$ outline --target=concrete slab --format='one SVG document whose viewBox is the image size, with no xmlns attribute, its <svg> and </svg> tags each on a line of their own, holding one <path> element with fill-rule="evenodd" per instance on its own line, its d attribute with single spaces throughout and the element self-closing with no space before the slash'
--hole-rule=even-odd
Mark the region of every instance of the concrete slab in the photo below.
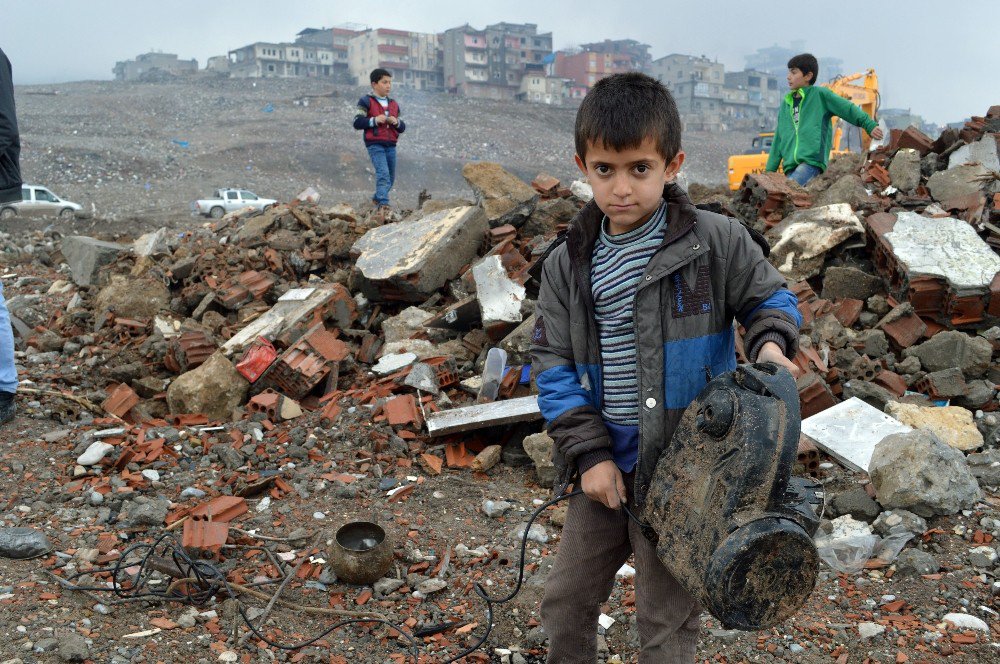
<svg viewBox="0 0 1000 664">
<path fill-rule="evenodd" d="M 507 400 L 480 404 L 428 414 L 426 422 L 428 433 L 433 437 L 516 422 L 539 420 L 541 416 L 535 395 Z"/>
<path fill-rule="evenodd" d="M 844 466 L 854 471 L 867 473 L 873 452 L 877 444 L 886 436 L 891 434 L 909 432 L 911 428 L 859 399 L 854 397 L 803 420 L 801 430 L 815 445 L 832 456 Z"/>
<path fill-rule="evenodd" d="M 357 257 L 356 268 L 360 276 L 359 285 L 366 297 L 379 300 L 385 299 L 421 302 L 451 279 L 455 278 L 462 267 L 474 260 L 487 228 L 486 217 L 479 207 L 459 207 L 438 212 L 413 221 L 405 221 L 375 228 L 369 231 L 354 244 L 350 253 Z"/>
<path fill-rule="evenodd" d="M 965 221 L 954 218 L 929 218 L 910 211 L 904 211 L 897 214 L 897 220 L 891 231 L 885 233 L 884 238 L 889 242 L 896 257 L 905 268 L 911 280 L 916 276 L 930 276 L 943 278 L 959 296 L 986 293 L 995 275 L 1000 271 L 1000 256 L 984 241 L 980 238 L 973 227 Z"/>
</svg>

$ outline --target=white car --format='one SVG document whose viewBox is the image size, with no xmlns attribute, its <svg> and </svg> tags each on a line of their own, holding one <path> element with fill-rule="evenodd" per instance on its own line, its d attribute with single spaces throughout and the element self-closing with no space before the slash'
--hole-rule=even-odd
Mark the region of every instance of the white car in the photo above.
<svg viewBox="0 0 1000 664">
<path fill-rule="evenodd" d="M 83 216 L 83 207 L 77 203 L 61 199 L 47 188 L 37 185 L 23 184 L 22 189 L 22 200 L 18 202 L 11 202 L 0 205 L 0 220 L 7 220 L 16 216 L 25 217 L 50 216 L 57 216 L 61 219 L 68 220 L 78 217 Z"/>
<path fill-rule="evenodd" d="M 232 188 L 215 190 L 213 198 L 194 201 L 191 205 L 192 213 L 196 215 L 206 216 L 216 219 L 220 218 L 226 213 L 245 208 L 253 208 L 259 210 L 267 210 L 278 202 L 274 199 L 267 199 L 259 197 L 251 191 Z"/>
</svg>

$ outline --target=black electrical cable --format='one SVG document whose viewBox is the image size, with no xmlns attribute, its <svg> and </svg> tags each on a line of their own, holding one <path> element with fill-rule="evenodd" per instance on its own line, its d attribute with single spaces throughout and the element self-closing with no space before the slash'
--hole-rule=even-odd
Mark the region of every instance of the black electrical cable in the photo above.
<svg viewBox="0 0 1000 664">
<path fill-rule="evenodd" d="M 119 597 L 131 599 L 148 599 L 152 601 L 173 601 L 203 607 L 222 590 L 233 599 L 237 596 L 222 572 L 210 562 L 194 560 L 184 550 L 171 533 L 164 533 L 151 543 L 138 543 L 125 550 L 114 566 L 87 570 L 59 580 L 71 589 L 95 592 L 112 592 Z M 499 598 L 491 597 L 481 583 L 476 582 L 473 589 L 486 606 L 486 629 L 475 644 L 444 662 L 450 664 L 460 660 L 483 646 L 494 628 L 494 605 L 508 603 L 520 592 L 524 579 L 526 550 L 531 525 L 543 511 L 561 501 L 583 493 L 581 488 L 554 498 L 540 505 L 526 522 L 520 549 L 518 576 L 514 589 L 507 596 Z M 253 625 L 242 604 L 238 603 L 238 612 L 245 625 L 255 636 L 269 645 L 284 650 L 297 650 L 315 643 L 335 630 L 350 624 L 383 624 L 408 640 L 414 663 L 419 659 L 418 644 L 414 636 L 389 621 L 378 618 L 354 618 L 336 622 L 319 634 L 304 641 L 291 644 L 274 641 L 263 634 Z M 184 579 L 194 579 L 198 590 L 190 592 L 147 590 L 149 564 L 154 556 L 171 559 Z M 104 572 L 111 572 L 111 586 L 83 586 L 72 584 L 73 579 Z M 131 577 L 135 580 L 126 588 L 119 577 L 136 564 L 136 560 L 128 561 L 139 552 L 145 552 L 140 555 L 138 571 Z M 626 515 L 646 530 L 646 526 L 622 503 Z"/>
</svg>

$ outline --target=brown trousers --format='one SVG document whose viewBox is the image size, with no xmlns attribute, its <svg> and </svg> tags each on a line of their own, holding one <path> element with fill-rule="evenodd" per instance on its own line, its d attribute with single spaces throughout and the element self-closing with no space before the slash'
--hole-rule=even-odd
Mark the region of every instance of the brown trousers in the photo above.
<svg viewBox="0 0 1000 664">
<path fill-rule="evenodd" d="M 597 625 L 601 606 L 610 596 L 617 571 L 634 552 L 636 573 L 635 580 L 636 613 L 640 644 L 639 663 L 644 664 L 690 663 L 695 661 L 701 608 L 696 601 L 674 578 L 657 557 L 654 546 L 644 536 L 637 525 L 621 510 L 611 510 L 581 494 L 570 498 L 567 516 L 555 563 L 546 582 L 541 607 L 542 626 L 549 638 L 548 664 L 595 664 Z M 624 483 L 631 489 L 631 473 Z"/>
</svg>

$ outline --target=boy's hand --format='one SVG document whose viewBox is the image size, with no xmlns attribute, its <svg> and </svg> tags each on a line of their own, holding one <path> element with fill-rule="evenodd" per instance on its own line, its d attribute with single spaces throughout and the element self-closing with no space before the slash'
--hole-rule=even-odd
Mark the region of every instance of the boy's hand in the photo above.
<svg viewBox="0 0 1000 664">
<path fill-rule="evenodd" d="M 871 133 L 871 137 L 877 141 L 882 139 L 884 137 L 884 133 L 880 127 L 876 127 Z"/>
<path fill-rule="evenodd" d="M 582 474 L 581 479 L 581 487 L 586 495 L 591 499 L 600 503 L 611 509 L 619 509 L 620 505 L 627 502 L 625 488 L 621 472 L 614 461 L 609 460 L 598 463 Z"/>
<path fill-rule="evenodd" d="M 390 124 L 394 126 L 398 126 L 399 124 L 399 119 L 393 116 L 388 116 L 387 119 L 388 124 Z"/>
<path fill-rule="evenodd" d="M 383 114 L 381 114 L 377 116 L 376 115 L 375 120 L 376 124 L 379 125 L 386 124 L 387 120 L 387 116 Z"/>
<path fill-rule="evenodd" d="M 759 352 L 758 351 L 757 362 L 772 362 L 789 370 L 794 378 L 798 378 L 801 374 L 801 369 L 787 358 L 786 358 L 779 345 L 769 340 L 764 343 Z"/>
</svg>

